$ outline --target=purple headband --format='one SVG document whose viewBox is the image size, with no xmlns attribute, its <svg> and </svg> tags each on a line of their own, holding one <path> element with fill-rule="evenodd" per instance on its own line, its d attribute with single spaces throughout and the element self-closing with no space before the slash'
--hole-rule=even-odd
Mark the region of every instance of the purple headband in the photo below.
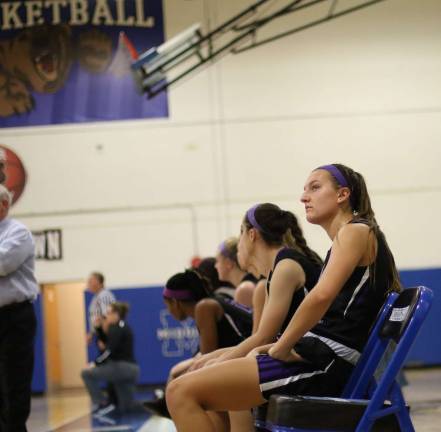
<svg viewBox="0 0 441 432">
<path fill-rule="evenodd" d="M 226 241 L 223 241 L 219 246 L 219 251 L 222 256 L 236 263 L 238 263 L 237 258 L 238 257 L 227 248 Z"/>
<path fill-rule="evenodd" d="M 261 232 L 265 232 L 256 220 L 255 215 L 255 211 L 260 205 L 261 204 L 256 204 L 247 211 L 246 215 L 248 220 L 252 226 Z"/>
<path fill-rule="evenodd" d="M 193 292 L 189 290 L 171 290 L 166 287 L 164 287 L 163 292 L 163 297 L 170 299 L 185 300 L 194 300 Z"/>
<path fill-rule="evenodd" d="M 232 259 L 231 255 L 228 250 L 226 246 L 226 242 L 224 240 L 219 246 L 219 251 L 221 255 L 227 258 Z"/>
<path fill-rule="evenodd" d="M 227 250 L 225 241 L 223 241 L 219 246 L 219 250 L 220 254 L 228 258 L 229 258 L 228 250 Z"/>
<path fill-rule="evenodd" d="M 348 182 L 345 177 L 339 169 L 335 166 L 331 164 L 329 165 L 320 166 L 320 167 L 316 169 L 322 169 L 328 171 L 337 181 L 340 186 L 345 187 L 350 187 Z"/>
</svg>

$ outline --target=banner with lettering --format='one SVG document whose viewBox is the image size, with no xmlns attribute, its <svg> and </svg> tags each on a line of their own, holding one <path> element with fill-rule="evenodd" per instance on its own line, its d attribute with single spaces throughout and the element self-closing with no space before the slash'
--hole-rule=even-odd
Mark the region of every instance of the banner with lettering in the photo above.
<svg viewBox="0 0 441 432">
<path fill-rule="evenodd" d="M 152 100 L 147 100 L 145 95 L 139 93 L 127 63 L 125 73 L 121 73 L 121 67 L 115 67 L 117 59 L 121 60 L 121 45 L 118 45 L 119 33 L 123 30 L 139 53 L 164 42 L 162 0 L 21 0 L 21 1 L 0 1 L 0 127 L 12 127 L 164 117 L 168 116 L 167 93 L 163 92 Z"/>
</svg>

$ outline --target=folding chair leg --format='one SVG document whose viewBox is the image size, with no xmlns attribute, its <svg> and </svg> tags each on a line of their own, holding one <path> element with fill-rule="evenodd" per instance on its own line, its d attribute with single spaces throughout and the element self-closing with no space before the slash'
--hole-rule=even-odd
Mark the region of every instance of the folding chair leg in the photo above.
<svg viewBox="0 0 441 432">
<path fill-rule="evenodd" d="M 400 425 L 400 430 L 403 432 L 415 432 L 413 425 L 408 412 L 407 410 L 402 410 L 401 412 L 397 413 L 397 417 Z"/>
<path fill-rule="evenodd" d="M 378 413 L 381 410 L 382 400 L 384 400 L 384 396 L 379 398 L 378 395 L 374 395 L 374 396 L 360 420 L 354 432 L 363 432 L 370 431 L 376 419 L 372 419 L 371 417 L 374 413 Z"/>
<path fill-rule="evenodd" d="M 401 431 L 406 432 L 415 432 L 412 422 L 410 417 L 408 408 L 406 407 L 406 403 L 403 396 L 400 385 L 395 381 L 392 388 L 391 393 L 391 398 L 394 402 L 396 406 L 397 404 L 401 409 L 396 415 L 399 422 Z"/>
</svg>

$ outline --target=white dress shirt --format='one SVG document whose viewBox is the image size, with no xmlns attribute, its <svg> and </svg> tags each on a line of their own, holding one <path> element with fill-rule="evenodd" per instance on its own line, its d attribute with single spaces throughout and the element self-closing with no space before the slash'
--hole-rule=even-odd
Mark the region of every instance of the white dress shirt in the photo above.
<svg viewBox="0 0 441 432">
<path fill-rule="evenodd" d="M 7 218 L 0 221 L 0 307 L 29 300 L 30 301 L 35 300 L 39 292 L 39 288 L 34 275 L 34 258 L 35 250 L 34 243 L 31 232 L 21 223 L 13 219 Z"/>
</svg>

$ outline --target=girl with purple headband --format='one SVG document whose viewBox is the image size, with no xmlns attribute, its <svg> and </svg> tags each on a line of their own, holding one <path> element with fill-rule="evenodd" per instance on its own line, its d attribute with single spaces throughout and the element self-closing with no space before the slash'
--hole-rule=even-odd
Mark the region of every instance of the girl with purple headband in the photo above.
<svg viewBox="0 0 441 432">
<path fill-rule="evenodd" d="M 244 336 L 234 321 L 234 317 L 225 312 L 220 299 L 211 296 L 211 290 L 208 279 L 204 278 L 196 270 L 187 270 L 183 273 L 178 273 L 171 277 L 167 282 L 163 292 L 164 301 L 169 311 L 175 319 L 182 321 L 190 317 L 195 320 L 199 332 L 200 340 L 200 352 L 203 354 L 208 353 L 217 349 L 236 345 L 244 339 Z"/>
<path fill-rule="evenodd" d="M 199 353 L 194 357 L 180 362 L 173 367 L 170 372 L 168 382 L 186 373 L 200 355 L 209 353 L 217 349 L 222 349 L 236 345 L 251 333 L 252 325 L 252 319 L 251 312 L 243 310 L 238 306 L 229 303 L 221 297 L 217 297 L 209 280 L 194 269 L 190 269 L 183 272 L 175 274 L 167 281 L 163 291 L 163 296 L 167 309 L 175 319 L 181 321 L 190 317 L 194 319 L 199 333 Z M 144 407 L 161 416 L 169 417 L 164 398 L 159 398 L 155 400 L 144 402 Z"/>
<path fill-rule="evenodd" d="M 238 239 L 235 237 L 230 237 L 221 243 L 218 249 L 215 266 L 218 272 L 220 280 L 229 282 L 235 287 L 234 294 L 234 300 L 239 303 L 251 308 L 252 304 L 253 293 L 256 286 L 257 278 L 251 274 L 240 268 L 238 261 L 237 255 Z"/>
<path fill-rule="evenodd" d="M 295 217 L 291 212 L 283 210 L 274 204 L 267 203 L 254 206 L 247 211 L 241 226 L 241 232 L 238 248 L 238 259 L 241 268 L 248 269 L 253 268 L 267 279 L 264 308 L 256 331 L 249 337 L 237 346 L 204 356 L 195 362 L 196 367 L 204 367 L 188 375 L 188 379 L 182 384 L 192 388 L 210 386 L 211 377 L 205 371 L 214 370 L 223 365 L 230 365 L 234 368 L 235 363 L 231 359 L 243 359 L 248 353 L 258 346 L 275 341 L 278 335 L 283 332 L 298 307 L 305 297 L 306 292 L 313 288 L 319 278 L 322 262 L 318 255 L 308 247 Z M 236 428 L 238 422 L 248 424 L 251 428 L 251 418 L 250 413 L 243 412 L 238 420 L 237 414 L 230 416 Z M 223 423 L 226 417 L 210 414 L 213 421 Z M 193 430 L 211 430 L 202 428 Z"/>
<path fill-rule="evenodd" d="M 377 224 L 363 177 L 358 173 L 343 165 L 334 164 L 320 167 L 311 173 L 305 184 L 301 200 L 304 205 L 308 222 L 322 226 L 332 243 L 319 280 L 296 310 L 285 330 L 276 342 L 260 347 L 248 356 L 207 367 L 176 380 L 168 389 L 167 402 L 178 432 L 201 430 L 208 432 L 217 430 L 207 412 L 229 410 L 244 410 L 265 403 L 272 393 L 339 397 L 367 340 L 369 331 L 389 291 L 401 289 L 393 257 L 382 232 Z M 256 212 L 248 215 L 248 223 L 243 224 L 244 247 L 239 249 L 239 257 L 241 262 L 242 250 L 252 251 L 252 243 L 259 233 L 264 233 L 267 226 L 260 222 L 258 207 Z M 249 229 L 250 225 L 257 230 Z"/>
</svg>

